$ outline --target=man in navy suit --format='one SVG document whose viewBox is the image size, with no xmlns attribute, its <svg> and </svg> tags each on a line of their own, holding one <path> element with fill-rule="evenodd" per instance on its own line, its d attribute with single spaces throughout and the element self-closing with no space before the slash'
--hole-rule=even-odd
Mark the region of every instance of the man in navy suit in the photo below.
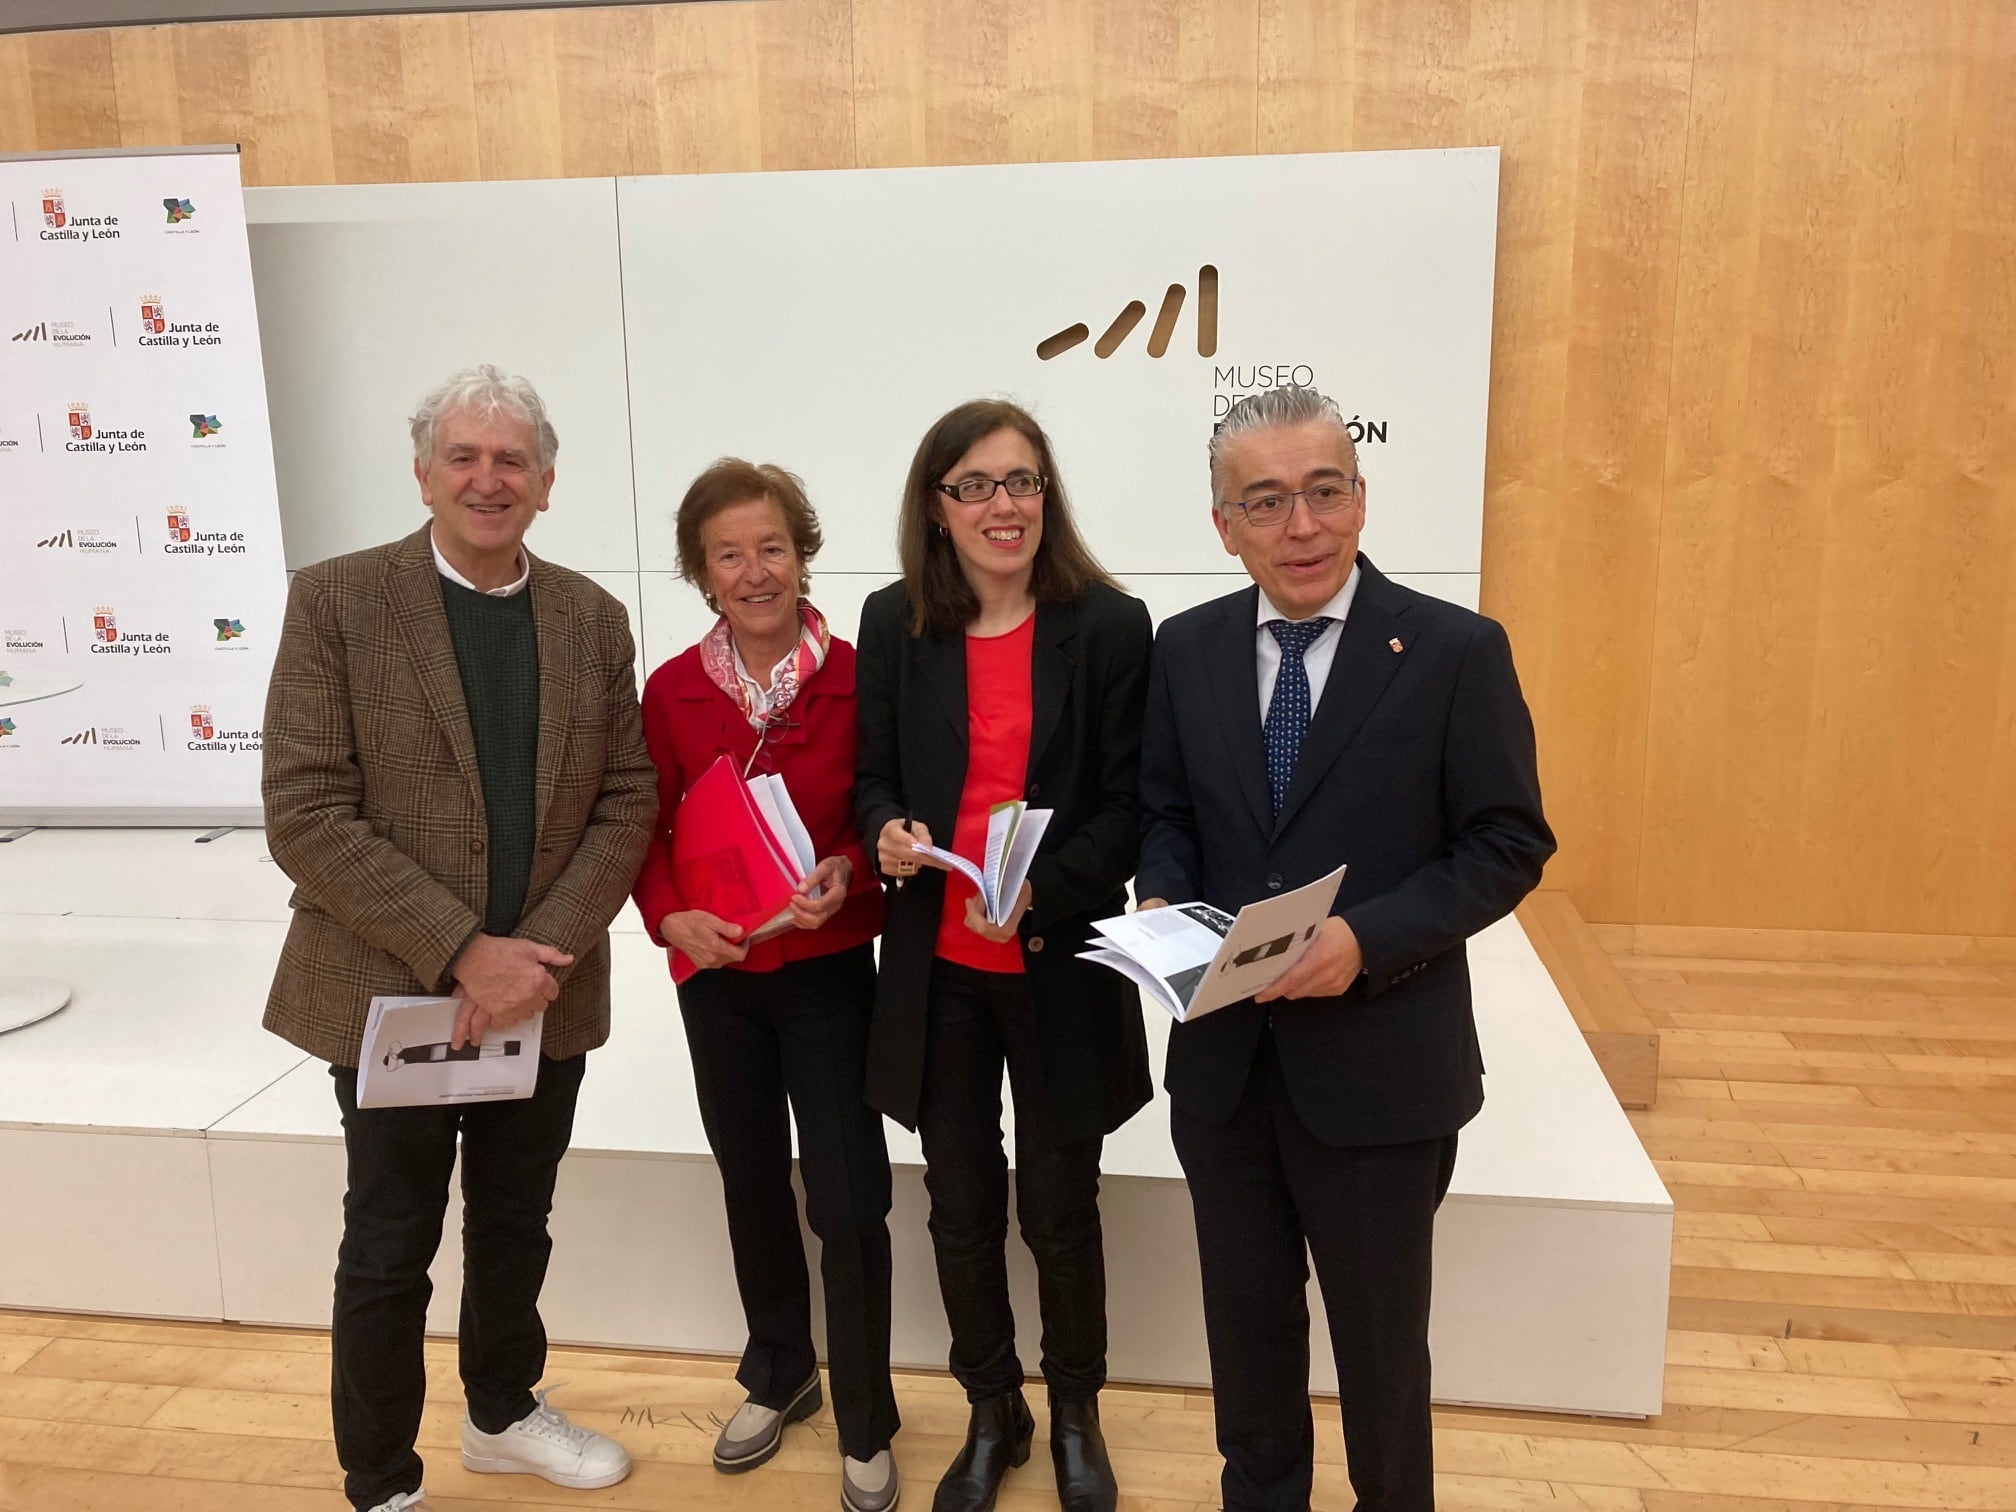
<svg viewBox="0 0 2016 1512">
<path fill-rule="evenodd" d="M 1155 645 L 1141 767 L 1146 836 L 1135 887 L 1143 907 L 1196 899 L 1230 910 L 1349 866 L 1331 915 L 1302 959 L 1262 994 L 1172 1030 L 1166 1063 L 1173 1139 L 1194 1199 L 1226 1512 L 1304 1512 L 1314 1469 L 1308 1393 L 1307 1257 L 1313 1257 L 1336 1355 L 1347 1461 L 1360 1512 L 1425 1512 L 1433 1506 L 1428 1333 L 1433 1222 L 1454 1168 L 1458 1131 L 1482 1105 L 1482 1071 L 1463 944 L 1534 888 L 1555 842 L 1541 811 L 1533 732 L 1503 629 L 1491 620 L 1392 583 L 1358 552 L 1367 491 L 1339 408 L 1314 390 L 1289 387 L 1242 399 L 1219 425 L 1210 445 L 1214 527 L 1255 584 L 1167 620 Z"/>
</svg>

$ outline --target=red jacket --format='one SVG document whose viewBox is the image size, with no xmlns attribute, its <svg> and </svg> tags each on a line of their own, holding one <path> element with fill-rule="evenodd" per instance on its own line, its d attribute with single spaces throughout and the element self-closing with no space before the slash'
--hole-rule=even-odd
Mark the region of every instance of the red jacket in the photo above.
<svg viewBox="0 0 2016 1512">
<path fill-rule="evenodd" d="M 753 770 L 782 774 L 820 859 L 842 854 L 852 862 L 854 875 L 848 898 L 837 913 L 818 930 L 793 929 L 755 945 L 733 969 L 757 972 L 774 970 L 785 963 L 827 955 L 871 940 L 883 929 L 884 905 L 879 879 L 854 826 L 850 797 L 854 776 L 857 724 L 854 647 L 836 636 L 820 669 L 803 685 L 787 712 L 787 726 L 771 733 Z M 758 736 L 734 700 L 707 678 L 697 644 L 659 667 L 646 682 L 642 703 L 645 740 L 658 773 L 659 828 L 632 894 L 652 938 L 661 945 L 660 920 L 687 907 L 674 883 L 670 861 L 680 805 L 688 788 L 724 753 L 741 766 L 756 748 Z"/>
</svg>

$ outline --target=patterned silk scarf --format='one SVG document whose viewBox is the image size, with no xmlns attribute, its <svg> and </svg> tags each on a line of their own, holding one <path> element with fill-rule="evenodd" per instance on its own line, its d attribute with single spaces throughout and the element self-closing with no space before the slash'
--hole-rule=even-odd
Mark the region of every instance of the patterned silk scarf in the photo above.
<svg viewBox="0 0 2016 1512">
<path fill-rule="evenodd" d="M 725 614 L 700 642 L 702 664 L 712 682 L 735 701 L 752 728 L 762 729 L 765 724 L 780 721 L 804 684 L 825 662 L 831 640 L 826 619 L 808 600 L 800 599 L 798 606 L 801 625 L 800 639 L 792 652 L 773 670 L 771 693 L 767 712 L 757 708 L 737 668 L 731 629 Z"/>
</svg>

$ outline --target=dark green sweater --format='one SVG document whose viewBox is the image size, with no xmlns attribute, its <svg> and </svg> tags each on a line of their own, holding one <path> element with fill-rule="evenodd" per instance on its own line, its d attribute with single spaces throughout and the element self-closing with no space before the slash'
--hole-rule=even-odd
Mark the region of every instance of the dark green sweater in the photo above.
<svg viewBox="0 0 2016 1512">
<path fill-rule="evenodd" d="M 481 779 L 488 826 L 488 896 L 482 931 L 493 936 L 509 936 L 519 921 L 527 890 L 535 842 L 537 749 L 539 705 L 537 643 L 530 588 L 508 597 L 493 597 L 442 579 L 444 604 L 464 692 Z"/>
</svg>

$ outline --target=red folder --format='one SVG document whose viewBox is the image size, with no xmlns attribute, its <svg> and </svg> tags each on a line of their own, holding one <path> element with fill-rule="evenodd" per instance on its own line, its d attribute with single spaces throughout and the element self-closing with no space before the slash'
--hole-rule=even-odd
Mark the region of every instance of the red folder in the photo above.
<svg viewBox="0 0 2016 1512">
<path fill-rule="evenodd" d="M 672 853 L 672 879 L 687 907 L 706 911 L 742 927 L 744 941 L 786 908 L 798 882 L 731 758 L 722 755 L 688 790 L 676 812 Z M 683 983 L 699 969 L 684 953 L 673 951 L 673 981 Z"/>
</svg>

